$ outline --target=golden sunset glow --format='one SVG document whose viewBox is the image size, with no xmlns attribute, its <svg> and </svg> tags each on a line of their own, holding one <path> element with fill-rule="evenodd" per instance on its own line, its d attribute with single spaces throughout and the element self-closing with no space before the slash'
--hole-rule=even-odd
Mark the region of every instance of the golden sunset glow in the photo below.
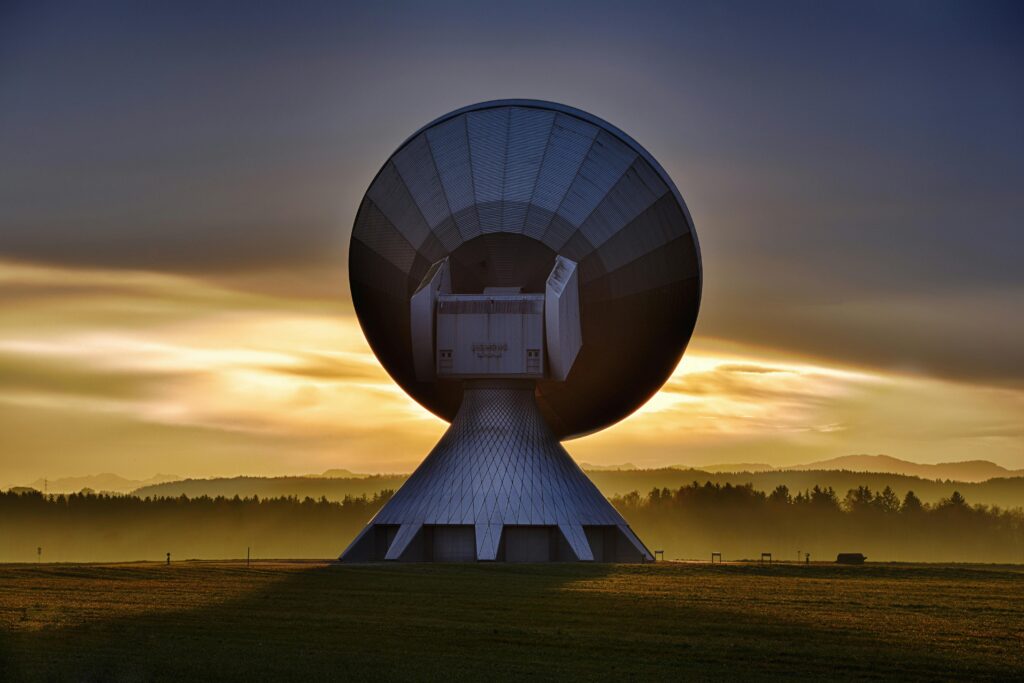
<svg viewBox="0 0 1024 683">
<path fill-rule="evenodd" d="M 1024 2 L 758 2 L 747 0 L 668 2 L 14 2 L 0 3 L 0 683 L 41 680 L 619 680 L 1024 680 L 1024 87 Z"/>
<path fill-rule="evenodd" d="M 406 472 L 417 465 L 442 433 L 446 424 L 413 402 L 386 374 L 369 349 L 342 290 L 335 299 L 271 296 L 244 292 L 196 278 L 150 273 L 43 267 L 9 262 L 0 265 L 0 283 L 6 302 L 0 315 L 0 423 L 11 458 L 6 486 L 53 474 L 70 475 L 109 470 L 141 478 L 159 472 L 193 476 L 309 473 L 337 467 L 366 472 Z M 670 381 L 636 414 L 607 430 L 566 444 L 578 460 L 602 465 L 624 463 L 653 466 L 747 462 L 787 465 L 854 452 L 884 452 L 925 462 L 984 458 L 1019 467 L 1022 441 L 1018 419 L 1024 412 L 1023 392 L 831 365 L 701 336 L 697 336 Z"/>
</svg>

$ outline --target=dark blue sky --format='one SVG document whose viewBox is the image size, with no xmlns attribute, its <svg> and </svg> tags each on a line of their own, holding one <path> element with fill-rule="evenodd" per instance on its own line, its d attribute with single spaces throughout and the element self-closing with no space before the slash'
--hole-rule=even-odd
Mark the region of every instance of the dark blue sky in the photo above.
<svg viewBox="0 0 1024 683">
<path fill-rule="evenodd" d="M 348 296 L 331 269 L 342 275 L 349 232 L 358 201 L 379 166 L 408 134 L 435 117 L 465 104 L 499 97 L 549 99 L 585 109 L 619 126 L 648 148 L 675 179 L 695 219 L 704 254 L 706 292 L 698 333 L 843 361 L 985 382 L 1024 384 L 1024 4 L 987 2 L 575 3 L 368 3 L 190 4 L 6 3 L 0 9 L 0 257 L 63 264 L 186 272 L 216 279 L 280 269 L 309 272 L 308 286 L 288 294 Z"/>
</svg>

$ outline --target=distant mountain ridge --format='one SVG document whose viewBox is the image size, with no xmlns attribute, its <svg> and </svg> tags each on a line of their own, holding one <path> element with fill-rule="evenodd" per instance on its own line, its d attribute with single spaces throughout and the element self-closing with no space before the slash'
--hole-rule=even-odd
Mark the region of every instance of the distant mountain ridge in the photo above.
<svg viewBox="0 0 1024 683">
<path fill-rule="evenodd" d="M 697 466 L 693 467 L 680 465 L 676 468 L 687 470 L 694 469 L 698 469 L 705 472 L 718 473 L 763 472 L 778 469 L 771 465 L 763 463 L 726 463 L 724 464 L 718 464 Z"/>
<path fill-rule="evenodd" d="M 802 464 L 778 467 L 763 463 L 730 463 L 707 465 L 675 465 L 675 469 L 720 473 L 808 471 L 842 471 L 902 475 L 931 480 L 945 480 L 978 483 L 992 479 L 1024 476 L 1024 469 L 1012 470 L 986 460 L 961 461 L 933 464 L 916 463 L 886 455 L 855 454 L 843 456 Z"/>
<path fill-rule="evenodd" d="M 996 478 L 1024 476 L 1024 470 L 1010 470 L 990 461 L 982 460 L 963 461 L 933 464 L 920 464 L 886 455 L 847 455 L 802 465 L 777 468 L 785 471 L 800 470 L 840 470 L 895 474 L 920 477 L 926 479 L 936 479 L 960 481 L 977 483 Z"/>
<path fill-rule="evenodd" d="M 329 469 L 319 475 L 313 474 L 305 476 L 312 478 L 328 478 L 330 479 L 337 478 L 360 479 L 369 477 L 371 475 L 359 473 L 355 473 L 349 470 L 340 468 L 332 468 L 334 469 Z"/>
<path fill-rule="evenodd" d="M 33 489 L 50 493 L 77 493 L 85 489 L 100 493 L 129 493 L 155 486 L 186 481 L 211 481 L 215 479 L 185 479 L 178 475 L 168 474 L 157 474 L 147 479 L 129 479 L 113 473 L 98 473 L 100 474 L 50 479 L 39 479 L 26 486 L 11 487 L 19 489 Z M 335 468 L 326 470 L 321 474 L 298 475 L 304 479 L 363 479 L 372 475 L 356 473 L 346 469 Z"/>
<path fill-rule="evenodd" d="M 181 479 L 179 475 L 157 474 L 147 479 L 139 480 L 129 479 L 113 473 L 99 473 L 101 474 L 72 477 L 65 477 L 54 479 L 39 479 L 29 485 L 30 488 L 51 493 L 69 493 L 78 492 L 84 489 L 90 489 L 97 492 L 129 493 L 143 486 L 160 484 Z"/>
</svg>

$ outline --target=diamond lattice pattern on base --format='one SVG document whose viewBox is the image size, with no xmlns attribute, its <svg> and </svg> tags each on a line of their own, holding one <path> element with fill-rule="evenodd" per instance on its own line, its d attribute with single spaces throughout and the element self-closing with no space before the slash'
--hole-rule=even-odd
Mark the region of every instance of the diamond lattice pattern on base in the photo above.
<svg viewBox="0 0 1024 683">
<path fill-rule="evenodd" d="M 642 559 L 653 559 L 622 518 L 557 441 L 536 406 L 533 385 L 468 384 L 465 389 L 462 405 L 446 433 L 417 470 L 344 553 L 342 559 L 354 559 L 356 546 L 376 527 L 398 528 L 387 548 L 386 559 L 400 559 L 425 526 L 474 526 L 478 560 L 496 560 L 504 526 L 556 527 L 578 560 L 594 560 L 584 527 L 616 527 Z"/>
</svg>

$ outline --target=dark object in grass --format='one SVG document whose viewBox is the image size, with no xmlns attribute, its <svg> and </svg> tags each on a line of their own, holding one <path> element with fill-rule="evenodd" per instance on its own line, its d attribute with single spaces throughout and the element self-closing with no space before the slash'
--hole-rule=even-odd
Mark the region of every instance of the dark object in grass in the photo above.
<svg viewBox="0 0 1024 683">
<path fill-rule="evenodd" d="M 866 556 L 860 553 L 839 553 L 837 556 L 836 563 L 843 564 L 862 564 L 866 561 Z"/>
</svg>

